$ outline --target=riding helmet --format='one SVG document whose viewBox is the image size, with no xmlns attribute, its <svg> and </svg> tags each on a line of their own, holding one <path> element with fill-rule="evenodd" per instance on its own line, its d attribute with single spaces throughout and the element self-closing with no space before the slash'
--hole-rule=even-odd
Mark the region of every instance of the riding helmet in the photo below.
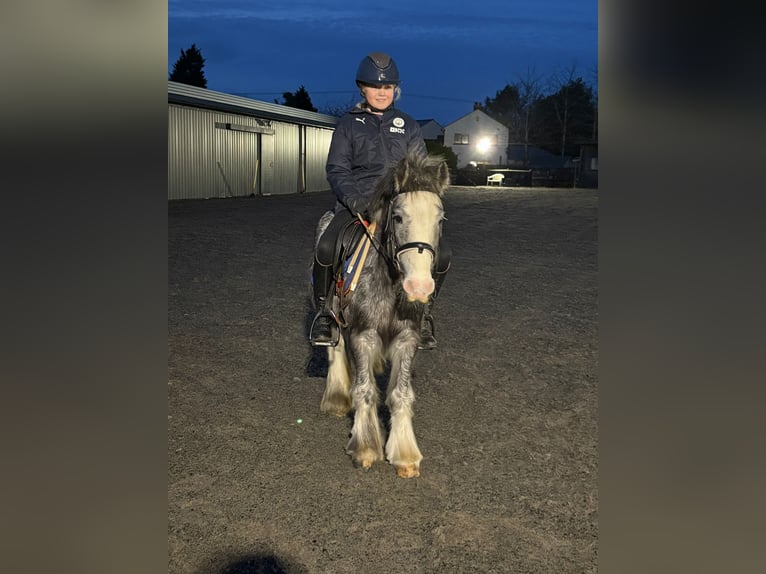
<svg viewBox="0 0 766 574">
<path fill-rule="evenodd" d="M 385 85 L 391 85 L 398 86 L 400 82 L 399 73 L 396 63 L 389 55 L 381 52 L 374 52 L 369 54 L 360 62 L 356 77 L 357 84 L 364 84 L 376 86 Z"/>
</svg>

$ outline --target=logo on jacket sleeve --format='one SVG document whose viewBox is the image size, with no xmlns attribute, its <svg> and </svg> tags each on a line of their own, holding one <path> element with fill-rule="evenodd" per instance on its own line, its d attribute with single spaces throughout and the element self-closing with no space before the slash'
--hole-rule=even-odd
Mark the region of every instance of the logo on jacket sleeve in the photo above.
<svg viewBox="0 0 766 574">
<path fill-rule="evenodd" d="M 400 117 L 393 118 L 393 125 L 390 129 L 390 132 L 394 133 L 405 134 L 403 127 L 405 125 L 405 121 Z"/>
</svg>

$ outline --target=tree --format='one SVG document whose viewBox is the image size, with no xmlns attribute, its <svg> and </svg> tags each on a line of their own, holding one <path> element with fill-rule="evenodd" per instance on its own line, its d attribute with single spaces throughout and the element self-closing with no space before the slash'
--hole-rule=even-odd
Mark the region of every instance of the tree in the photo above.
<svg viewBox="0 0 766 574">
<path fill-rule="evenodd" d="M 590 76 L 592 81 L 593 98 L 594 110 L 594 114 L 592 132 L 592 140 L 597 142 L 598 138 L 598 72 L 597 68 L 591 70 Z"/>
<path fill-rule="evenodd" d="M 457 170 L 457 156 L 450 147 L 445 146 L 443 143 L 431 140 L 425 141 L 427 152 L 431 155 L 439 155 L 443 157 L 448 167 L 452 170 Z"/>
<path fill-rule="evenodd" d="M 541 96 L 540 79 L 532 69 L 528 69 L 526 76 L 521 78 L 515 84 L 508 84 L 501 90 L 496 93 L 494 98 L 486 98 L 483 104 L 476 103 L 473 109 L 480 109 L 509 128 L 509 135 L 510 139 L 508 153 L 510 154 L 510 144 L 523 142 L 525 146 L 524 164 L 528 165 L 528 147 L 531 142 L 535 105 Z"/>
<path fill-rule="evenodd" d="M 358 98 L 353 96 L 348 99 L 346 103 L 333 102 L 325 105 L 319 112 L 323 114 L 338 117 L 342 117 L 347 112 L 354 107 L 357 102 Z"/>
<path fill-rule="evenodd" d="M 519 120 L 521 116 L 521 102 L 518 87 L 515 85 L 507 84 L 504 88 L 496 93 L 494 98 L 486 98 L 481 109 L 491 117 L 509 128 L 513 139 L 516 139 L 515 135 L 518 131 L 519 127 Z"/>
<path fill-rule="evenodd" d="M 302 84 L 299 89 L 294 93 L 286 92 L 282 93 L 283 102 L 279 102 L 278 100 L 274 100 L 275 103 L 295 108 L 315 112 L 319 111 L 312 104 L 310 96 L 304 86 Z"/>
<path fill-rule="evenodd" d="M 592 138 L 595 115 L 595 101 L 593 90 L 585 84 L 581 77 L 576 77 L 574 65 L 568 71 L 556 74 L 552 78 L 552 84 L 556 92 L 542 99 L 538 108 L 546 119 L 546 143 L 550 146 L 549 150 L 557 152 L 563 157 L 567 155 L 578 155 L 575 142 Z M 558 142 L 552 150 L 554 135 Z"/>
<path fill-rule="evenodd" d="M 534 118 L 535 102 L 541 98 L 540 78 L 532 69 L 528 68 L 525 77 L 519 79 L 517 86 L 519 97 L 521 117 L 520 120 L 520 136 L 517 141 L 524 142 L 524 167 L 529 164 L 528 151 Z"/>
<path fill-rule="evenodd" d="M 567 76 L 554 76 L 552 87 L 557 91 L 535 101 L 533 112 L 535 116 L 532 132 L 532 138 L 540 147 L 563 157 L 579 155 L 579 142 L 593 140 L 594 124 L 596 117 L 596 107 L 594 94 L 592 88 L 585 84 L 581 77 L 575 77 L 573 67 Z"/>
<path fill-rule="evenodd" d="M 193 44 L 188 50 L 181 50 L 181 54 L 179 58 L 173 66 L 173 70 L 169 77 L 170 81 L 182 83 L 203 88 L 207 88 L 207 81 L 203 71 L 205 60 L 197 46 Z"/>
</svg>

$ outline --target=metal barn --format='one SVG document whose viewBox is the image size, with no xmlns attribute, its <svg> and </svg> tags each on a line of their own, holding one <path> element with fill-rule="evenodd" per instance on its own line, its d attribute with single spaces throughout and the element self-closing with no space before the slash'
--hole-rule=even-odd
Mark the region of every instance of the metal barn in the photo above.
<svg viewBox="0 0 766 574">
<path fill-rule="evenodd" d="M 335 117 L 222 93 L 168 81 L 168 200 L 304 193 L 330 190 L 325 174 L 325 165 L 332 135 L 337 120 Z"/>
</svg>

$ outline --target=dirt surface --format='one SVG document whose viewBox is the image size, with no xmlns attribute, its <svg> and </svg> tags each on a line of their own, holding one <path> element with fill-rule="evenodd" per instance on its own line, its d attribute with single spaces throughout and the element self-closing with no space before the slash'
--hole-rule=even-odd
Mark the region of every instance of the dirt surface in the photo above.
<svg viewBox="0 0 766 574">
<path fill-rule="evenodd" d="M 398 479 L 392 466 L 378 463 L 369 473 L 354 468 L 345 450 L 352 419 L 322 415 L 319 410 L 326 368 L 323 350 L 313 350 L 305 340 L 309 317 L 308 276 L 314 224 L 334 200 L 329 193 L 169 203 L 169 321 L 168 438 L 169 572 L 173 574 L 338 573 L 595 573 L 598 541 L 597 450 L 597 212 L 598 190 L 450 187 L 447 192 L 445 233 L 453 249 L 453 265 L 434 310 L 439 349 L 418 353 L 415 363 L 415 431 L 423 456 L 420 479 Z"/>
</svg>

